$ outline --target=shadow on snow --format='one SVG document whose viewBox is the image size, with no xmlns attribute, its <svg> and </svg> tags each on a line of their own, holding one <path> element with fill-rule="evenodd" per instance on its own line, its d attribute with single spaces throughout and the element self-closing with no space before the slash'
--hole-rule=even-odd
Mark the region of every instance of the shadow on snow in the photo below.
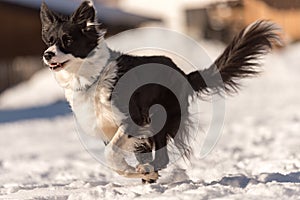
<svg viewBox="0 0 300 200">
<path fill-rule="evenodd" d="M 71 110 L 67 102 L 64 101 L 60 101 L 53 104 L 39 107 L 29 108 L 20 109 L 14 110 L 0 110 L 0 123 L 6 123 L 20 121 L 24 120 L 43 119 L 49 119 L 54 118 L 59 116 L 63 116 L 71 114 Z"/>
</svg>

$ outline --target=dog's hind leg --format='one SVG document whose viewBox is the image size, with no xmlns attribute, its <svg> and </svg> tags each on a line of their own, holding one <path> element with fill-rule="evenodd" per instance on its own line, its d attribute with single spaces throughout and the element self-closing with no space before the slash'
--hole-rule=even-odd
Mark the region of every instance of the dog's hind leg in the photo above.
<svg viewBox="0 0 300 200">
<path fill-rule="evenodd" d="M 169 162 L 168 151 L 167 153 L 167 148 L 166 143 L 164 146 L 161 142 L 159 145 L 162 145 L 162 148 L 158 148 L 161 146 L 156 145 L 155 148 L 155 158 L 153 161 L 146 163 L 141 163 L 136 167 L 136 171 L 142 174 L 146 174 L 145 175 L 154 173 L 158 174 L 158 171 L 166 167 Z M 155 183 L 157 179 L 142 179 L 142 182 L 145 183 Z"/>
<path fill-rule="evenodd" d="M 169 159 L 167 147 L 167 141 L 166 136 L 162 134 L 162 137 L 155 138 L 155 159 L 151 162 L 150 163 L 153 167 L 154 165 L 154 170 L 157 171 L 166 168 L 168 163 L 169 163 Z"/>
<path fill-rule="evenodd" d="M 139 144 L 136 148 L 135 155 L 137 160 L 139 164 L 136 167 L 136 171 L 146 174 L 152 172 L 153 174 L 154 170 L 153 169 L 149 169 L 147 170 L 143 169 L 139 169 L 147 166 L 149 167 L 153 167 L 148 164 L 153 161 L 152 148 L 153 150 L 153 143 L 151 139 L 145 139 L 146 141 Z M 152 183 L 156 182 L 156 179 L 149 179 L 151 180 L 142 179 L 142 183 Z"/>
<path fill-rule="evenodd" d="M 138 162 L 140 164 L 151 163 L 149 162 L 153 161 L 152 148 L 153 148 L 152 141 L 151 143 L 150 139 L 141 139 L 144 140 L 148 140 L 144 142 L 139 143 L 135 149 L 135 155 Z"/>
<path fill-rule="evenodd" d="M 154 160 L 148 163 L 140 164 L 137 167 L 137 171 L 141 173 L 147 173 L 156 172 L 162 169 L 166 168 L 166 167 L 169 162 L 169 158 L 167 148 L 167 140 L 165 135 L 161 133 L 159 133 L 153 137 L 154 141 L 155 151 L 155 156 Z"/>
</svg>

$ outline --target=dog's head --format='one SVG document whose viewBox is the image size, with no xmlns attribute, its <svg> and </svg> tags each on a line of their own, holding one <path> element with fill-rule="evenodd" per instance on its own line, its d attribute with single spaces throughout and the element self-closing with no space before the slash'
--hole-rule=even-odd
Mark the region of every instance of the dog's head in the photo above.
<svg viewBox="0 0 300 200">
<path fill-rule="evenodd" d="M 58 71 L 64 68 L 70 62 L 76 59 L 83 59 L 89 56 L 93 49 L 98 45 L 99 37 L 102 37 L 96 23 L 96 11 L 93 5 L 90 1 L 84 1 L 74 13 L 70 16 L 66 16 L 52 12 L 44 2 L 41 7 L 41 11 L 40 15 L 42 24 L 42 37 L 43 41 L 47 44 L 48 48 L 44 53 L 43 58 L 45 63 L 49 68 L 53 70 Z"/>
</svg>

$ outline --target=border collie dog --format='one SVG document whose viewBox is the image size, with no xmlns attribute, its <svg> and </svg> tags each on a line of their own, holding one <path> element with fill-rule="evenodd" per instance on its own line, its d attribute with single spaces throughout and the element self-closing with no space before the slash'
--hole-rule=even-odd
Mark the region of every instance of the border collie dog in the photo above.
<svg viewBox="0 0 300 200">
<path fill-rule="evenodd" d="M 188 96 L 216 93 L 235 93 L 239 88 L 239 79 L 256 75 L 260 72 L 258 59 L 270 51 L 274 43 L 279 41 L 278 30 L 275 25 L 267 21 L 258 21 L 242 30 L 233 40 L 224 51 L 209 68 L 185 74 L 170 58 L 163 56 L 136 56 L 124 54 L 111 50 L 106 44 L 104 37 L 104 31 L 100 29 L 97 22 L 96 11 L 92 1 L 83 1 L 77 10 L 69 17 L 50 10 L 44 2 L 41 7 L 42 38 L 49 48 L 43 54 L 43 62 L 52 70 L 59 85 L 64 89 L 66 98 L 70 105 L 80 126 L 85 133 L 95 136 L 99 136 L 105 144 L 105 155 L 108 163 L 118 174 L 132 178 L 141 178 L 143 182 L 151 183 L 159 179 L 158 171 L 166 167 L 169 162 L 168 151 L 166 147 L 171 141 L 187 159 L 191 150 L 189 145 L 190 133 L 186 130 L 189 125 L 189 115 L 188 111 L 189 103 L 182 104 L 178 102 L 188 102 Z M 130 98 L 129 107 L 129 115 L 124 114 L 121 108 L 114 102 L 112 97 L 114 89 L 120 79 L 131 70 L 146 64 L 153 65 L 153 74 L 155 71 L 156 63 L 174 71 L 174 76 L 170 72 L 165 79 L 170 80 L 170 84 L 180 91 L 182 100 L 177 98 L 169 89 L 158 84 L 148 84 L 137 89 Z M 150 107 L 156 104 L 163 106 L 166 112 L 166 119 L 162 128 L 155 134 L 150 135 L 153 116 Z M 135 156 L 138 164 L 135 168 L 128 164 L 122 151 L 131 151 Z M 176 79 L 175 73 L 180 73 L 191 86 L 192 91 L 188 90 L 185 85 Z M 131 120 L 140 128 L 133 128 Z M 118 110 L 118 116 L 114 115 L 113 110 Z M 219 76 L 221 81 L 215 77 Z"/>
</svg>

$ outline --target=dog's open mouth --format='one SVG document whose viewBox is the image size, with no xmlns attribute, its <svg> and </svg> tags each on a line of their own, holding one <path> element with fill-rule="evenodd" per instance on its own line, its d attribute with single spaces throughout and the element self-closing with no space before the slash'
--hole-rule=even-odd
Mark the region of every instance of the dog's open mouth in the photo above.
<svg viewBox="0 0 300 200">
<path fill-rule="evenodd" d="M 52 70 L 56 70 L 54 71 L 62 69 L 65 65 L 66 64 L 70 61 L 66 61 L 62 63 L 51 63 L 49 66 L 49 68 Z"/>
</svg>

